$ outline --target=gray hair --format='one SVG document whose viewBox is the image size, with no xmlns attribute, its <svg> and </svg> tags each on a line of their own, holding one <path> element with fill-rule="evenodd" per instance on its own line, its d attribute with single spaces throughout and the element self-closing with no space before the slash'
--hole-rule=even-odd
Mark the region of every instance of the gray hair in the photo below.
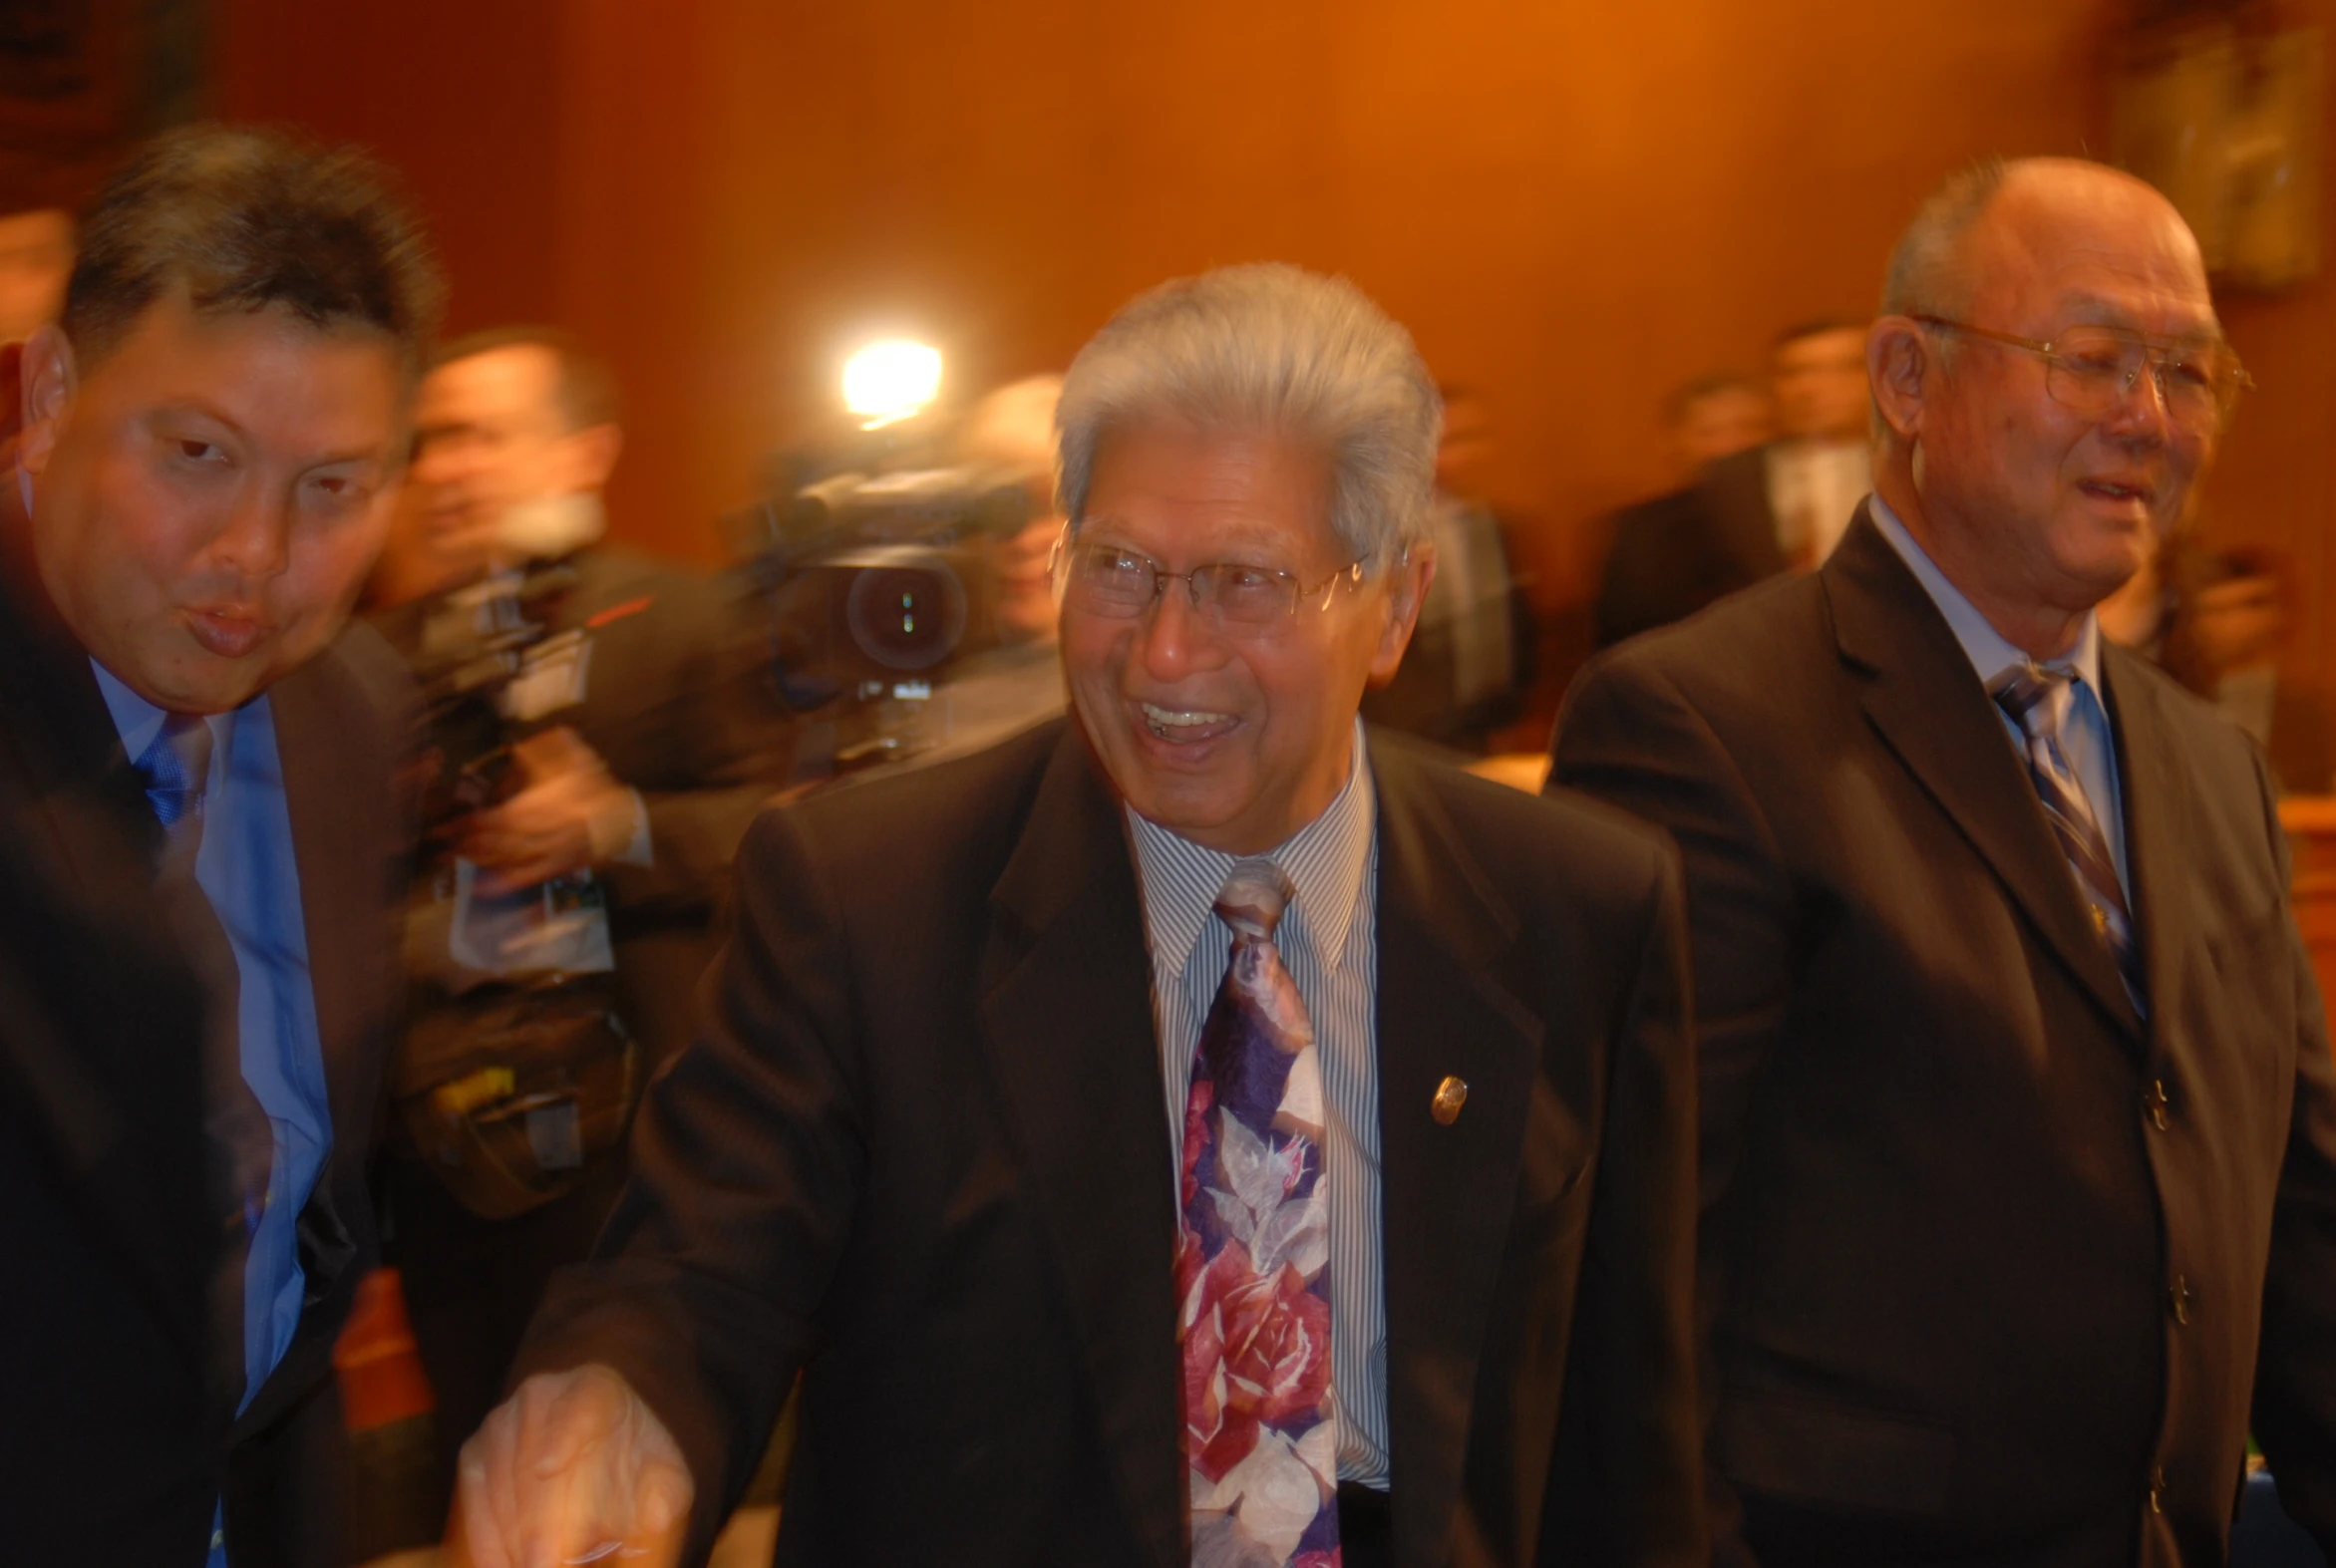
<svg viewBox="0 0 2336 1568">
<path fill-rule="evenodd" d="M 2008 180 L 2017 164 L 1990 157 L 1953 173 L 1925 198 L 1901 234 L 1889 257 L 1878 313 L 1882 316 L 1933 316 L 1950 320 L 1961 320 L 1969 309 L 1972 280 L 1965 253 L 1968 236 Z M 1871 434 L 1878 444 L 1894 440 L 1875 400 L 1870 417 Z M 1951 365 L 1957 344 L 1950 333 L 1936 343 L 1940 365 Z"/>
<path fill-rule="evenodd" d="M 1963 250 L 1970 232 L 2003 187 L 2015 165 L 1994 157 L 1957 171 L 1926 197 L 1896 243 L 1889 260 L 1878 313 L 1885 315 L 1928 314 L 1957 319 L 1968 307 L 1971 281 Z"/>
<path fill-rule="evenodd" d="M 1271 432 L 1318 447 L 1332 463 L 1330 524 L 1344 546 L 1379 570 L 1425 535 L 1431 508 L 1441 417 L 1441 398 L 1408 333 L 1349 281 L 1270 262 L 1222 268 L 1158 286 L 1125 305 L 1083 349 L 1069 370 L 1055 418 L 1059 438 L 1058 500 L 1074 532 L 1083 524 L 1098 446 L 1109 432 L 1164 416 L 1209 430 Z"/>
</svg>

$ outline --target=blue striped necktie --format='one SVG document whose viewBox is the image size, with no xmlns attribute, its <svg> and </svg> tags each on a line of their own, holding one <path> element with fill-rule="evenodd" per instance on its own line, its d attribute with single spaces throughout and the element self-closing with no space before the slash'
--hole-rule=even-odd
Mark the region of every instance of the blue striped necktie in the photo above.
<svg viewBox="0 0 2336 1568">
<path fill-rule="evenodd" d="M 2147 1011 L 2141 956 L 2127 899 L 2098 816 L 2066 757 L 2061 739 L 2064 717 L 2073 699 L 2071 672 L 2028 664 L 2015 667 L 1997 680 L 1991 691 L 1996 702 L 2023 732 L 2029 773 L 2050 822 L 2089 905 L 2095 927 L 2106 941 L 2137 1010 Z"/>
<path fill-rule="evenodd" d="M 1335 1568 L 1339 1557 L 1328 1264 L 1329 1228 L 1320 1056 L 1305 1007 L 1272 937 L 1292 892 L 1287 878 L 1271 861 L 1250 858 L 1234 865 L 1214 906 L 1234 934 L 1230 962 L 1197 1044 L 1185 1112 L 1176 1271 L 1193 1563 Z"/>
<path fill-rule="evenodd" d="M 155 811 L 175 844 L 181 838 L 198 831 L 211 750 L 210 728 L 202 717 L 171 713 L 135 765 Z"/>
</svg>

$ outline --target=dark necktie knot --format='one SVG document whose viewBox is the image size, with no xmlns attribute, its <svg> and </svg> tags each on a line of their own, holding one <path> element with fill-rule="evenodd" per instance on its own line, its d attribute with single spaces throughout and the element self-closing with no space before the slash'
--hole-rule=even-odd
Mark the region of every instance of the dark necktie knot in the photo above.
<svg viewBox="0 0 2336 1568">
<path fill-rule="evenodd" d="M 1280 867 L 1265 858 L 1239 860 L 1230 870 L 1213 906 L 1239 941 L 1270 941 L 1293 893 L 1289 879 Z"/>
<path fill-rule="evenodd" d="M 171 713 L 135 765 L 159 819 L 167 829 L 176 830 L 181 822 L 199 817 L 209 767 L 212 738 L 206 721 L 198 716 Z"/>
</svg>

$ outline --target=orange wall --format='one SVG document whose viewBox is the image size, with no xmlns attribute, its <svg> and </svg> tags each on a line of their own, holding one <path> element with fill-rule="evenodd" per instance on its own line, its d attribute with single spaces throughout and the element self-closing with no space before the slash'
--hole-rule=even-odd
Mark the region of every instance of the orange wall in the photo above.
<svg viewBox="0 0 2336 1568">
<path fill-rule="evenodd" d="M 631 447 L 613 500 L 619 530 L 685 554 L 712 554 L 711 514 L 750 495 L 760 454 L 829 411 L 841 350 L 875 326 L 910 326 L 941 343 L 960 387 L 1061 364 L 1119 300 L 1157 279 L 1216 262 L 1274 256 L 1349 273 L 1412 327 L 1438 373 L 1481 390 L 1497 427 L 1494 497 L 1530 526 L 1520 544 L 1548 605 L 1579 597 L 1601 511 L 1663 481 L 1654 410 L 1666 387 L 1716 364 L 1756 365 L 1768 338 L 1791 319 L 1868 307 L 1889 240 L 1926 185 L 1974 155 L 2079 150 L 2099 116 L 2099 62 L 2114 0 L 1961 0 L 1953 6 L 1874 5 L 1871 0 L 1684 0 L 1622 7 L 1579 0 L 1194 0 L 1138 6 L 1090 0 L 947 0 L 834 6 L 790 0 L 407 0 L 395 7 L 320 6 L 310 0 L 221 0 L 220 108 L 366 142 L 405 169 L 435 221 L 455 276 L 457 327 L 512 316 L 558 317 L 607 345 L 628 384 Z"/>
</svg>

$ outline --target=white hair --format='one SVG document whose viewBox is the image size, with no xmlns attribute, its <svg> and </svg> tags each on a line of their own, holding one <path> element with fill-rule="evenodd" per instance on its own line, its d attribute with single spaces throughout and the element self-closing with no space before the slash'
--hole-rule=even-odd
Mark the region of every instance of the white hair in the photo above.
<svg viewBox="0 0 2336 1568">
<path fill-rule="evenodd" d="M 1351 283 L 1276 262 L 1221 268 L 1165 284 L 1133 299 L 1088 343 L 1071 366 L 1056 413 L 1059 504 L 1075 532 L 1083 523 L 1099 444 L 1111 431 L 1166 417 L 1207 430 L 1276 434 L 1318 448 L 1331 464 L 1330 525 L 1343 545 L 1376 570 L 1389 565 L 1425 534 L 1430 516 L 1441 415 L 1440 395 L 1408 333 Z"/>
</svg>

